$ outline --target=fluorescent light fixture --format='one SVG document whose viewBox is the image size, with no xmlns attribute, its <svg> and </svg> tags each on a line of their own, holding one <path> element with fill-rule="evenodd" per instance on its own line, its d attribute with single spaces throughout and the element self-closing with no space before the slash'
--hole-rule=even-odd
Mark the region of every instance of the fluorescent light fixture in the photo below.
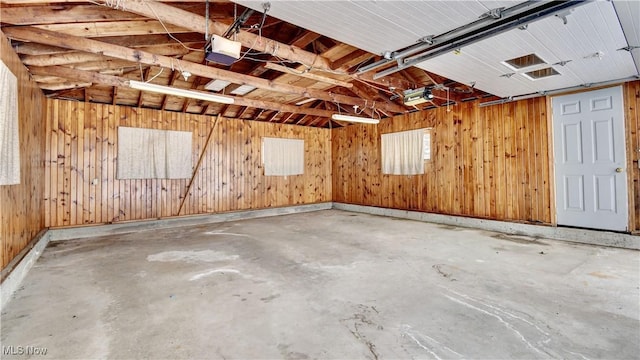
<svg viewBox="0 0 640 360">
<path fill-rule="evenodd" d="M 298 106 L 317 100 L 316 98 L 308 98 L 303 100 L 302 100 L 296 103 L 294 104 Z"/>
<path fill-rule="evenodd" d="M 352 122 L 360 123 L 373 124 L 378 124 L 379 120 L 377 119 L 361 117 L 347 115 L 339 114 L 333 114 L 331 118 L 334 120 Z"/>
<path fill-rule="evenodd" d="M 255 86 L 247 85 L 242 85 L 238 87 L 230 92 L 230 94 L 239 95 L 245 95 L 250 92 L 256 89 L 256 87 Z"/>
<path fill-rule="evenodd" d="M 217 92 L 223 89 L 231 83 L 228 81 L 216 79 L 210 81 L 205 85 L 205 89 Z"/>
<path fill-rule="evenodd" d="M 129 85 L 131 88 L 139 90 L 159 93 L 163 94 L 209 101 L 226 104 L 234 104 L 234 98 L 197 91 L 172 87 L 149 83 L 132 80 L 130 80 Z"/>
</svg>

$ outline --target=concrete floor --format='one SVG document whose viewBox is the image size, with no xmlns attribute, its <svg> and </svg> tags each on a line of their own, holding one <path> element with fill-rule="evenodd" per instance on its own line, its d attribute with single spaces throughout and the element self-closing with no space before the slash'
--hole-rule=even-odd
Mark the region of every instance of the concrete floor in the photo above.
<svg viewBox="0 0 640 360">
<path fill-rule="evenodd" d="M 47 349 L 47 358 L 107 358 L 336 359 L 466 358 L 485 359 L 527 358 L 606 359 L 638 358 L 640 351 L 640 257 L 637 251 L 574 244 L 332 210 L 309 213 L 57 242 L 51 243 L 1 316 L 3 359 L 24 357 L 7 355 L 7 349 L 30 346 Z"/>
</svg>

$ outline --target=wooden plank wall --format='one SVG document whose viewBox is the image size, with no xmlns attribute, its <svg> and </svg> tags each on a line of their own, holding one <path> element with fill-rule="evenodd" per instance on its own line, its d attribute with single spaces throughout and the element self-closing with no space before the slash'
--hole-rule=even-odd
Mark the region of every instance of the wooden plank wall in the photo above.
<svg viewBox="0 0 640 360">
<path fill-rule="evenodd" d="M 382 121 L 379 126 L 357 125 L 332 130 L 333 183 L 334 201 L 348 203 L 501 220 L 550 224 L 554 223 L 551 172 L 550 164 L 553 160 L 549 153 L 551 137 L 548 127 L 546 98 L 538 98 L 481 108 L 475 101 L 451 107 L 451 113 L 443 108 L 414 113 Z M 425 176 L 398 176 L 381 174 L 380 155 L 380 134 L 414 129 L 432 127 L 432 160 L 425 163 Z M 626 132 L 630 191 L 630 231 L 640 233 L 640 171 L 638 163 L 640 156 L 640 80 L 624 84 Z"/>
<path fill-rule="evenodd" d="M 450 107 L 450 112 L 442 108 L 413 113 L 382 121 L 378 126 L 358 125 L 333 130 L 332 143 L 334 201 L 356 204 L 503 220 L 551 223 L 546 101 L 543 97 L 518 102 L 481 108 L 473 101 Z M 432 128 L 432 159 L 425 163 L 425 174 L 420 176 L 381 175 L 380 134 L 428 127 Z"/>
<path fill-rule="evenodd" d="M 193 163 L 195 167 L 216 118 L 206 116 L 100 104 L 54 100 L 47 100 L 46 143 L 46 158 L 45 177 L 47 181 L 44 212 L 46 225 L 54 227 L 87 224 L 97 224 L 176 216 L 189 180 L 116 180 L 117 142 L 117 126 L 123 126 L 193 132 Z M 331 201 L 330 131 L 325 129 L 221 118 L 214 129 L 211 140 L 180 215 L 200 214 Z M 301 138 L 305 140 L 305 175 L 285 177 L 264 177 L 261 161 L 261 137 Z"/>
<path fill-rule="evenodd" d="M 44 144 L 45 134 L 43 125 L 45 98 L 35 82 L 31 80 L 28 73 L 13 50 L 4 34 L 0 31 L 0 57 L 17 78 L 18 86 L 18 102 L 21 174 L 21 180 L 20 185 L 0 186 L 0 245 L 2 269 L 44 228 L 44 209 L 42 201 L 44 188 Z"/>
<path fill-rule="evenodd" d="M 637 81 L 625 84 L 624 88 L 626 127 L 627 132 L 626 134 L 628 161 L 628 166 L 630 177 L 630 185 L 629 189 L 630 193 L 630 207 L 629 205 L 631 229 L 634 233 L 640 234 L 640 81 Z"/>
</svg>

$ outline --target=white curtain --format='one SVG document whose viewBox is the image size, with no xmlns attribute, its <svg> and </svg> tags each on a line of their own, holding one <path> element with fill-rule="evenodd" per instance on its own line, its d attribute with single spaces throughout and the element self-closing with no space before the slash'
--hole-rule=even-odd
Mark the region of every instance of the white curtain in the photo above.
<svg viewBox="0 0 640 360">
<path fill-rule="evenodd" d="M 382 174 L 403 175 L 424 174 L 423 143 L 425 129 L 416 130 L 406 131 L 386 134 L 382 134 L 381 140 L 382 162 Z"/>
<path fill-rule="evenodd" d="M 304 173 L 304 140 L 293 139 L 273 138 L 264 137 L 263 140 L 263 148 L 262 157 L 266 176 L 279 176 L 298 175 Z"/>
<path fill-rule="evenodd" d="M 171 179 L 192 178 L 192 133 L 188 132 L 122 127 L 118 127 L 118 148 L 117 171 L 118 179 Z"/>
<path fill-rule="evenodd" d="M 19 141 L 18 106 L 18 97 L 17 78 L 1 60 L 0 62 L 0 185 L 12 185 L 20 183 L 20 164 Z"/>
</svg>

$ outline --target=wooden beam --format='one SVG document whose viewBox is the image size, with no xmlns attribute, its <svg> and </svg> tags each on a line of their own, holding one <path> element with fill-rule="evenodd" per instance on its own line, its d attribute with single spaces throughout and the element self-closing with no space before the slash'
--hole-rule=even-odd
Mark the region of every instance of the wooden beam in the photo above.
<svg viewBox="0 0 640 360">
<path fill-rule="evenodd" d="M 193 90 L 197 89 L 202 81 L 202 77 L 196 77 L 190 85 L 191 89 Z M 191 102 L 195 99 L 185 98 L 185 100 L 183 104 L 182 112 L 187 112 L 187 110 L 191 104 Z"/>
<path fill-rule="evenodd" d="M 191 30 L 203 33 L 208 25 L 209 34 L 214 34 L 221 35 L 228 29 L 230 24 L 224 23 L 210 19 L 208 24 L 205 17 L 191 12 L 152 0 L 138 1 L 131 0 L 126 2 L 123 7 L 127 11 L 146 16 L 152 19 L 156 19 L 160 20 L 166 24 L 171 24 Z M 305 51 L 297 47 L 267 39 L 246 31 L 240 31 L 237 35 L 236 40 L 242 43 L 243 46 L 259 51 L 271 54 L 275 56 L 297 62 L 312 67 L 327 70 L 331 70 L 329 60 L 316 54 Z M 104 0 L 98 0 L 104 4 Z"/>
<path fill-rule="evenodd" d="M 296 38 L 291 42 L 291 46 L 302 48 L 306 47 L 308 45 L 322 36 L 322 35 L 316 33 L 311 31 L 305 31 L 303 34 Z"/>
<path fill-rule="evenodd" d="M 116 86 L 113 87 L 112 96 L 112 105 L 116 105 L 117 103 L 117 99 L 118 89 L 120 89 Z"/>
<path fill-rule="evenodd" d="M 352 90 L 355 94 L 363 98 L 378 102 L 387 103 L 395 103 L 388 98 L 393 95 L 391 93 L 387 96 L 380 94 L 380 90 L 377 90 L 369 84 L 365 82 L 360 81 L 356 81 Z M 388 115 L 385 111 L 377 107 L 377 109 Z"/>
<path fill-rule="evenodd" d="M 121 86 L 128 87 L 129 79 L 120 77 L 84 71 L 57 66 L 51 67 L 31 67 L 30 71 L 35 74 L 42 75 L 58 76 L 66 79 L 84 82 L 97 83 L 110 86 Z M 234 105 L 273 110 L 283 112 L 301 114 L 306 114 L 316 116 L 327 117 L 331 116 L 334 112 L 319 109 L 307 108 L 273 102 L 252 99 L 241 97 L 233 97 L 235 101 Z"/>
<path fill-rule="evenodd" d="M 357 64 L 367 60 L 376 56 L 372 54 L 363 50 L 357 49 L 349 54 L 332 62 L 331 67 L 335 70 L 343 68 L 343 67 L 348 68 L 352 66 L 351 64 Z"/>
<path fill-rule="evenodd" d="M 296 125 L 300 125 L 308 116 L 309 118 L 309 115 L 303 115 L 297 122 L 296 120 Z"/>
<path fill-rule="evenodd" d="M 373 79 L 374 71 L 370 71 L 365 73 L 351 75 L 355 78 L 358 79 L 379 85 L 383 87 L 388 88 L 392 87 L 399 90 L 403 90 L 412 89 L 414 84 L 407 80 L 398 76 L 389 75 L 378 79 Z"/>
<path fill-rule="evenodd" d="M 128 79 L 118 77 L 110 75 L 106 75 L 94 72 L 90 72 L 78 70 L 60 66 L 42 67 L 33 66 L 29 67 L 29 73 L 36 75 L 42 75 L 55 76 L 71 80 L 81 81 L 88 83 L 97 83 L 110 86 L 123 87 L 128 87 L 129 82 Z"/>
<path fill-rule="evenodd" d="M 38 6 L 4 7 L 0 8 L 0 17 L 3 23 L 15 25 L 23 25 L 46 24 L 75 23 L 79 20 L 86 22 L 90 21 L 95 22 L 121 20 L 142 20 L 146 18 L 140 15 L 116 10 L 96 5 L 85 5 L 65 4 L 56 6 Z"/>
<path fill-rule="evenodd" d="M 273 63 L 266 63 L 264 66 L 265 68 L 278 71 L 285 73 L 290 74 L 301 77 L 310 79 L 321 82 L 332 84 L 338 86 L 349 88 L 354 87 L 351 83 L 315 74 L 309 72 L 301 71 L 277 64 Z"/>
<path fill-rule="evenodd" d="M 145 81 L 148 77 L 151 67 L 144 69 L 143 74 L 141 74 L 141 81 Z M 137 106 L 137 107 L 141 107 L 143 103 L 144 93 L 143 91 L 140 91 L 140 93 L 138 97 Z"/>
<path fill-rule="evenodd" d="M 169 24 L 162 25 L 159 21 L 153 20 L 141 20 L 139 21 L 122 21 L 100 22 L 78 23 L 47 24 L 41 25 L 34 25 L 34 27 L 71 35 L 86 37 L 128 36 L 139 35 L 161 34 L 172 33 L 181 33 L 192 32 L 192 30 Z"/>
<path fill-rule="evenodd" d="M 108 60 L 109 58 L 99 53 L 81 52 L 74 51 L 60 54 L 38 55 L 27 55 L 22 57 L 22 62 L 26 65 L 46 66 L 55 65 L 62 65 L 78 63 L 83 63 L 95 61 L 101 61 Z M 146 46 L 134 49 L 152 52 L 157 55 L 170 56 L 175 56 L 188 54 L 189 50 L 178 44 L 174 44 L 170 45 Z M 132 61 L 131 59 L 127 59 L 128 61 Z"/>
<path fill-rule="evenodd" d="M 92 85 L 92 83 L 76 82 L 63 82 L 59 83 L 39 83 L 38 85 L 41 89 L 54 91 L 81 88 L 87 87 Z"/>
<path fill-rule="evenodd" d="M 280 113 L 280 111 L 274 111 L 271 115 L 266 118 L 265 121 L 270 122 L 274 121 Z"/>
<path fill-rule="evenodd" d="M 173 70 L 170 77 L 169 86 L 172 86 L 177 78 L 180 74 L 180 72 L 178 71 Z M 163 98 L 161 105 L 161 110 L 165 110 L 166 109 L 167 101 L 169 96 L 168 95 L 164 95 Z"/>
<path fill-rule="evenodd" d="M 366 102 L 362 99 L 331 93 L 316 89 L 295 86 L 271 81 L 200 64 L 175 59 L 170 57 L 154 54 L 141 50 L 128 48 L 93 40 L 31 27 L 14 27 L 6 29 L 6 35 L 11 38 L 26 41 L 31 41 L 70 48 L 76 50 L 97 53 L 116 58 L 169 68 L 179 68 L 196 75 L 212 79 L 222 79 L 238 84 L 252 85 L 258 88 L 295 95 L 314 98 L 341 103 L 342 104 L 364 106 Z M 403 106 L 384 104 L 383 110 L 398 113 L 402 113 L 407 110 Z"/>
<path fill-rule="evenodd" d="M 21 43 L 17 44 L 13 44 L 13 48 L 16 53 L 20 55 L 44 55 L 57 54 L 65 52 L 72 52 L 74 51 L 65 48 L 34 43 Z"/>
<path fill-rule="evenodd" d="M 292 117 L 298 113 L 294 113 L 292 112 L 287 115 L 289 116 L 284 117 L 284 115 L 282 121 L 279 121 L 282 123 L 287 124 L 291 117 Z"/>
</svg>

